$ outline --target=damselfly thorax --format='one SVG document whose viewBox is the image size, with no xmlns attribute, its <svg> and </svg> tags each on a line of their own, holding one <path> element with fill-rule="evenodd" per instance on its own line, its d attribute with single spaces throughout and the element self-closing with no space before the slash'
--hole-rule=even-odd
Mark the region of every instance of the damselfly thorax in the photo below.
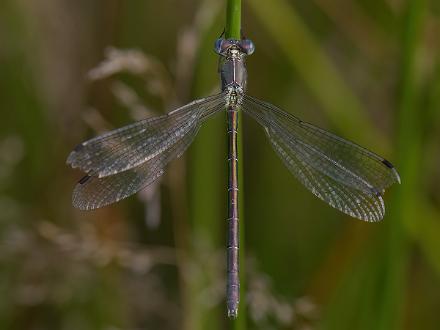
<svg viewBox="0 0 440 330">
<path fill-rule="evenodd" d="M 226 92 L 226 107 L 235 106 L 239 106 L 242 101 L 242 97 L 246 89 L 247 77 L 246 63 L 245 62 L 246 56 L 251 55 L 255 50 L 253 43 L 249 39 L 239 40 L 218 39 L 215 45 L 215 51 L 220 55 L 219 62 L 219 71 L 221 79 L 221 87 L 223 92 Z"/>
</svg>

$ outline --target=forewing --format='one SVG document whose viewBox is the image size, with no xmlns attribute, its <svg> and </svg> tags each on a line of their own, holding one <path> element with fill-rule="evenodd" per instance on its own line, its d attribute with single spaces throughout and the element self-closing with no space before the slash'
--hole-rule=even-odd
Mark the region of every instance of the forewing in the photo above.
<svg viewBox="0 0 440 330">
<path fill-rule="evenodd" d="M 164 167 L 172 160 L 182 155 L 191 143 L 196 135 L 200 125 L 193 125 L 189 131 L 178 139 L 174 141 L 174 144 L 167 149 L 151 158 L 140 165 L 119 173 L 99 178 L 99 177 L 87 175 L 76 185 L 73 194 L 73 205 L 80 209 L 86 210 L 95 209 L 121 200 L 137 192 L 153 182 L 164 173 Z M 222 106 L 217 106 L 216 111 L 222 110 Z"/>
<path fill-rule="evenodd" d="M 384 206 L 381 194 L 393 182 L 401 182 L 397 172 L 389 162 L 377 155 L 353 143 L 312 125 L 304 122 L 272 105 L 249 96 L 244 96 L 242 105 L 243 111 L 259 122 L 265 129 L 274 149 L 292 173 L 310 190 L 317 196 L 332 206 L 351 216 L 368 221 L 377 221 L 383 218 L 384 212 Z"/>
<path fill-rule="evenodd" d="M 203 120 L 219 109 L 225 101 L 224 94 L 218 94 L 210 97 L 194 101 L 163 116 L 146 119 L 112 131 L 87 141 L 79 145 L 72 151 L 67 160 L 67 164 L 80 169 L 91 176 L 100 177 L 108 176 L 134 168 L 152 159 L 168 149 L 192 130 L 194 126 L 198 126 Z"/>
</svg>

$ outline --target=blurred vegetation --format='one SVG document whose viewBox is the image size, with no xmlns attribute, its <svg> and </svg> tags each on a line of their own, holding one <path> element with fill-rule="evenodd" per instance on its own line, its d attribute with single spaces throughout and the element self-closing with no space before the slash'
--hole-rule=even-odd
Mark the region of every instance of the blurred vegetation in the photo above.
<svg viewBox="0 0 440 330">
<path fill-rule="evenodd" d="M 136 196 L 98 211 L 81 212 L 71 208 L 71 191 L 80 174 L 64 165 L 68 153 L 78 143 L 101 132 L 151 115 L 163 113 L 196 98 L 218 91 L 217 58 L 211 47 L 225 25 L 225 2 L 220 0 L 179 1 L 63 0 L 1 0 L 0 5 L 0 292 L 0 329 L 228 329 L 224 303 L 226 211 L 226 145 L 225 118 L 219 115 L 205 125 L 185 156 L 171 164 L 164 179 Z M 249 329 L 437 329 L 440 322 L 440 124 L 440 3 L 435 0 L 270 0 L 244 0 L 243 33 L 256 43 L 256 53 L 248 59 L 249 93 L 378 152 L 397 164 L 403 183 L 386 194 L 387 213 L 383 222 L 374 225 L 353 220 L 325 205 L 297 183 L 274 154 L 259 126 L 245 117 L 243 125 L 243 153 L 246 226 L 246 293 L 242 300 Z"/>
</svg>

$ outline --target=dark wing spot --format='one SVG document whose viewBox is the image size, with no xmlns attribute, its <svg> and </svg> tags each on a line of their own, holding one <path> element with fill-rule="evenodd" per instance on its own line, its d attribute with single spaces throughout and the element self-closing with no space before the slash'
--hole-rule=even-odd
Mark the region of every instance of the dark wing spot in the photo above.
<svg viewBox="0 0 440 330">
<path fill-rule="evenodd" d="M 395 167 L 388 161 L 389 160 L 383 159 L 382 162 L 383 164 L 387 166 L 387 167 L 392 169 L 393 168 Z"/>
<path fill-rule="evenodd" d="M 91 177 L 92 176 L 87 175 L 85 176 L 84 177 L 80 179 L 78 183 L 81 184 L 83 184 L 87 182 Z"/>
</svg>

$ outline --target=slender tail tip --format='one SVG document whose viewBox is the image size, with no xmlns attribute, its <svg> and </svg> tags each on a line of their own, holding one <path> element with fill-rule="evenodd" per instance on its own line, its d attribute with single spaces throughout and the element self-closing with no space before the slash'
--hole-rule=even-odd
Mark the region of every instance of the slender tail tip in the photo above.
<svg viewBox="0 0 440 330">
<path fill-rule="evenodd" d="M 231 319 L 236 319 L 238 315 L 238 308 L 233 308 L 235 309 L 228 309 L 228 317 Z"/>
</svg>

